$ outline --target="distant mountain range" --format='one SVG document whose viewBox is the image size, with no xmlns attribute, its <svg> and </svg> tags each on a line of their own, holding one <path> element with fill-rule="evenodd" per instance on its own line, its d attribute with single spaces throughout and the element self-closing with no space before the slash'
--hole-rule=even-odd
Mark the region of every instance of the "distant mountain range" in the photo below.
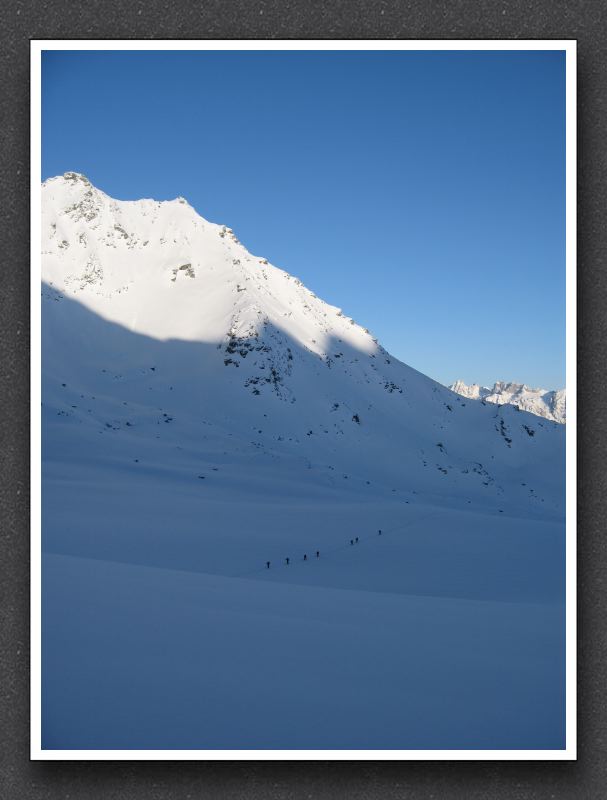
<svg viewBox="0 0 607 800">
<path fill-rule="evenodd" d="M 566 390 L 548 390 L 541 388 L 531 388 L 524 384 L 500 381 L 495 382 L 492 388 L 474 384 L 468 385 L 459 379 L 448 387 L 453 391 L 467 398 L 482 400 L 500 405 L 509 404 L 536 415 L 562 424 L 566 423 Z"/>
</svg>

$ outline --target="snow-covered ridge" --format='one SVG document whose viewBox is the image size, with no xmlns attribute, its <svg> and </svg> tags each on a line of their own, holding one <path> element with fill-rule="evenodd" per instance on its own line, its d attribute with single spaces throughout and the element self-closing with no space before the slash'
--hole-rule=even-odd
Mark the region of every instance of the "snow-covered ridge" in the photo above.
<svg viewBox="0 0 607 800">
<path fill-rule="evenodd" d="M 470 399 L 475 399 L 497 404 L 510 404 L 541 417 L 552 420 L 564 425 L 566 421 L 566 390 L 548 390 L 540 388 L 532 388 L 524 384 L 510 382 L 496 381 L 492 388 L 474 384 L 468 385 L 460 379 L 449 386 L 452 391 Z"/>
</svg>

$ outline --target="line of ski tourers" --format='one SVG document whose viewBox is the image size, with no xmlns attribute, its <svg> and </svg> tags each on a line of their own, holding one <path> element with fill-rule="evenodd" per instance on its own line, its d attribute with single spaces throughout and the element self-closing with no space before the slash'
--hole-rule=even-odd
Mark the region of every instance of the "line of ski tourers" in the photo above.
<svg viewBox="0 0 607 800">
<path fill-rule="evenodd" d="M 359 543 L 359 536 L 350 539 L 350 545 L 353 546 Z M 288 566 L 290 563 L 290 557 L 285 557 L 284 564 Z M 269 569 L 271 568 L 271 561 L 266 561 L 266 568 Z M 315 555 L 316 559 L 320 558 L 320 551 L 316 550 Z M 308 555 L 304 553 L 302 561 L 308 561 Z M 378 535 L 382 535 L 382 531 L 380 528 L 378 531 Z"/>
</svg>

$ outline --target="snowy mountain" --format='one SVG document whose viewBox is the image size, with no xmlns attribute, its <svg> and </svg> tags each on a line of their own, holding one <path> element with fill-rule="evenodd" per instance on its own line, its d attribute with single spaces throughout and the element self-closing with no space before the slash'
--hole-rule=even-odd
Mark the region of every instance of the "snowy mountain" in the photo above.
<svg viewBox="0 0 607 800">
<path fill-rule="evenodd" d="M 44 642 L 45 715 L 42 734 L 48 747 L 486 747 L 550 747 L 562 741 L 564 427 L 513 407 L 470 402 L 391 356 L 370 333 L 339 309 L 325 303 L 290 274 L 249 253 L 230 228 L 205 221 L 182 197 L 170 202 L 114 200 L 74 172 L 42 185 L 43 456 Z"/>
<path fill-rule="evenodd" d="M 500 405 L 505 404 L 510 404 L 536 415 L 562 424 L 566 423 L 566 390 L 547 390 L 539 388 L 531 388 L 523 384 L 499 381 L 495 382 L 492 388 L 481 386 L 477 384 L 466 385 L 462 380 L 458 380 L 448 388 L 459 394 L 470 399 L 482 400 Z"/>
<path fill-rule="evenodd" d="M 73 423 L 123 442 L 135 453 L 140 443 L 172 443 L 184 438 L 190 450 L 203 443 L 196 438 L 202 424 L 221 438 L 233 439 L 228 451 L 286 460 L 294 468 L 312 468 L 322 483 L 342 489 L 345 472 L 360 490 L 397 492 L 403 498 L 428 490 L 497 507 L 503 499 L 531 510 L 542 501 L 558 509 L 563 436 L 554 426 L 509 408 L 489 409 L 465 403 L 442 386 L 392 358 L 370 334 L 337 308 L 327 305 L 291 275 L 248 253 L 229 228 L 204 221 L 184 200 L 124 202 L 112 200 L 80 176 L 71 173 L 48 181 L 43 186 L 45 402 L 66 414 Z M 531 473 L 523 488 L 517 478 L 523 469 Z M 171 419 L 158 439 L 158 420 Z"/>
</svg>

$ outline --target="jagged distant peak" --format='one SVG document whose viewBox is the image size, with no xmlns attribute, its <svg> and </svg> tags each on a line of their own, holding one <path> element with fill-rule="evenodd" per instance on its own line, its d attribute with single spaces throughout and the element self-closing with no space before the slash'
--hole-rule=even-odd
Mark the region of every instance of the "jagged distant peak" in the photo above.
<svg viewBox="0 0 607 800">
<path fill-rule="evenodd" d="M 509 404 L 542 417 L 564 424 L 566 420 L 566 390 L 548 390 L 541 388 L 534 388 L 522 383 L 507 381 L 495 381 L 492 388 L 475 383 L 467 384 L 461 380 L 457 380 L 448 387 L 458 394 L 471 399 L 476 399 L 497 404 Z"/>
</svg>

